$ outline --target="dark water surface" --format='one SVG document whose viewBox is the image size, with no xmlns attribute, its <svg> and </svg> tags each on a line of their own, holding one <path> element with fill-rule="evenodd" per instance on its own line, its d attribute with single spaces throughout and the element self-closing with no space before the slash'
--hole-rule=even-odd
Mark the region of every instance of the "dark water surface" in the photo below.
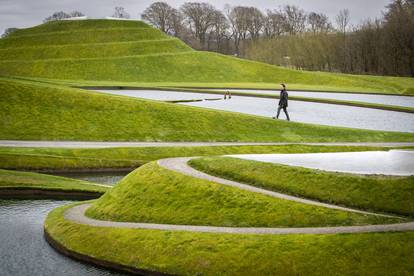
<svg viewBox="0 0 414 276">
<path fill-rule="evenodd" d="M 122 275 L 113 272 L 75 261 L 56 252 L 45 240 L 43 234 L 43 226 L 45 218 L 50 211 L 56 207 L 70 203 L 70 201 L 38 200 L 0 200 L 0 275 L 5 276 L 64 275 Z"/>
<path fill-rule="evenodd" d="M 71 178 L 83 180 L 91 182 L 101 184 L 110 185 L 112 186 L 116 184 L 124 177 L 129 173 L 127 172 L 77 172 L 75 173 L 69 172 L 65 173 L 47 173 L 49 174 Z"/>
</svg>

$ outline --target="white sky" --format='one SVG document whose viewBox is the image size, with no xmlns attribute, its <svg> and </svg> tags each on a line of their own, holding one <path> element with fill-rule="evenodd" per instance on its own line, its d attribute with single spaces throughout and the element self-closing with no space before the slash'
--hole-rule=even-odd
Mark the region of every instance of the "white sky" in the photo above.
<svg viewBox="0 0 414 276">
<path fill-rule="evenodd" d="M 8 27 L 24 28 L 40 24 L 44 18 L 52 14 L 53 12 L 62 10 L 68 12 L 74 10 L 78 10 L 92 18 L 100 18 L 112 15 L 114 6 L 123 6 L 130 13 L 132 18 L 138 18 L 144 9 L 157 0 L 0 0 L 0 35 Z M 299 6 L 308 12 L 312 11 L 325 13 L 334 21 L 335 16 L 341 9 L 348 8 L 350 12 L 353 24 L 357 24 L 367 18 L 372 18 L 379 17 L 387 4 L 392 0 L 289 0 L 207 0 L 201 1 L 189 0 L 197 2 L 208 2 L 220 9 L 222 9 L 226 3 L 232 5 L 245 5 L 254 6 L 264 10 L 277 8 L 286 4 L 291 4 Z M 189 1 L 181 0 L 166 0 L 171 6 L 178 7 L 183 3 Z"/>
</svg>

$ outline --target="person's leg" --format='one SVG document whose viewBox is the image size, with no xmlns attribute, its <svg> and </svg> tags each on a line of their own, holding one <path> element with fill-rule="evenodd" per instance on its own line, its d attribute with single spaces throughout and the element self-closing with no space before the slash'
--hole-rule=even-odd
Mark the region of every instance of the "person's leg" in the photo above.
<svg viewBox="0 0 414 276">
<path fill-rule="evenodd" d="M 285 115 L 286 113 L 287 120 L 290 121 L 290 119 L 289 115 L 287 111 L 287 107 L 285 107 L 283 108 Z"/>
<path fill-rule="evenodd" d="M 278 119 L 280 114 L 280 112 L 282 108 L 280 105 L 278 108 L 276 117 L 273 117 Z"/>
</svg>

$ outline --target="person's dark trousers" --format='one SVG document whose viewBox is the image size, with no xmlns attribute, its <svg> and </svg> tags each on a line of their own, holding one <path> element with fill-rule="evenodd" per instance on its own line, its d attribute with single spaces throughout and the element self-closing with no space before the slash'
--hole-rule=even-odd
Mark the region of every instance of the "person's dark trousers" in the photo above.
<svg viewBox="0 0 414 276">
<path fill-rule="evenodd" d="M 279 106 L 278 109 L 276 118 L 279 118 L 280 112 L 282 110 L 283 108 L 283 110 L 286 115 L 288 121 L 290 121 L 290 119 L 289 115 L 287 111 L 287 107 L 285 107 Z"/>
</svg>

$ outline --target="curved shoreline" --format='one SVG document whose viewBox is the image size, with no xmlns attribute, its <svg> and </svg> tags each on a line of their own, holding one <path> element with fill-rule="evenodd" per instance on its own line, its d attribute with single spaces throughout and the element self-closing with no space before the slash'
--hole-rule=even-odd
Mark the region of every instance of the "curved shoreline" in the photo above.
<svg viewBox="0 0 414 276">
<path fill-rule="evenodd" d="M 124 228 L 131 229 L 146 229 L 153 230 L 176 231 L 182 231 L 208 233 L 237 234 L 254 234 L 275 235 L 298 234 L 333 234 L 383 232 L 397 232 L 410 231 L 414 230 L 414 222 L 391 224 L 375 225 L 353 226 L 323 227 L 282 228 L 256 227 L 229 227 L 207 226 L 185 225 L 160 224 L 150 223 L 119 222 L 99 220 L 90 218 L 85 215 L 86 210 L 90 207 L 90 203 L 77 205 L 65 211 L 64 216 L 65 220 L 79 224 L 95 227 Z"/>
<path fill-rule="evenodd" d="M 94 199 L 98 198 L 104 194 L 103 192 L 97 192 L 76 190 L 68 191 L 52 189 L 39 189 L 22 187 L 16 188 L 0 188 L 0 199 L 46 199 L 69 200 L 69 199 L 76 200 L 87 200 Z"/>
<path fill-rule="evenodd" d="M 141 269 L 131 266 L 121 264 L 92 257 L 85 254 L 79 253 L 69 249 L 64 246 L 52 237 L 49 233 L 45 227 L 44 230 L 44 237 L 47 242 L 53 249 L 62 254 L 73 259 L 107 269 L 120 272 L 137 275 L 152 275 L 156 276 L 167 275 L 172 275 L 168 274 L 150 270 Z"/>
</svg>

